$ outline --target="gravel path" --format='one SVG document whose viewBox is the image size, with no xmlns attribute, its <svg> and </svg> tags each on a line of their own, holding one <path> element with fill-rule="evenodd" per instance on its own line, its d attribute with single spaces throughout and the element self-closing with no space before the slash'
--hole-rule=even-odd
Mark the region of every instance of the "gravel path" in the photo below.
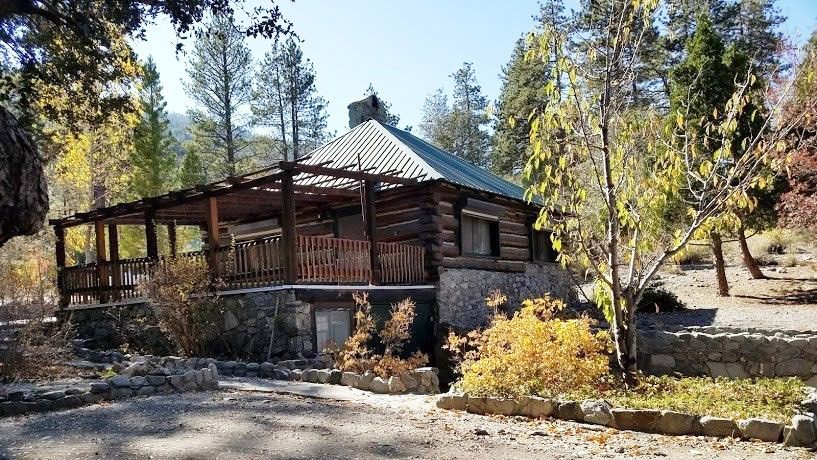
<svg viewBox="0 0 817 460">
<path fill-rule="evenodd" d="M 487 417 L 439 410 L 433 407 L 433 398 L 420 396 L 363 396 L 351 390 L 343 400 L 315 398 L 277 392 L 316 392 L 314 388 L 284 388 L 254 379 L 242 379 L 229 382 L 245 390 L 225 389 L 217 391 L 133 399 L 70 410 L 0 420 L 0 458 L 37 458 L 58 459 L 81 458 L 198 458 L 234 460 L 256 458 L 436 458 L 447 459 L 594 458 L 761 459 L 811 459 L 813 454 L 801 449 L 788 449 L 779 445 L 688 437 L 671 437 L 618 431 L 561 421 L 533 421 L 516 418 Z"/>
</svg>

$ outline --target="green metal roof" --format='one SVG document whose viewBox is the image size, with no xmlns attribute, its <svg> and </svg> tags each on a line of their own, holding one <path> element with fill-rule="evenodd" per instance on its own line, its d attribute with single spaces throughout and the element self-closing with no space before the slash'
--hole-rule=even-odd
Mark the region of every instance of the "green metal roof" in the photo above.
<svg viewBox="0 0 817 460">
<path fill-rule="evenodd" d="M 304 163 L 309 164 L 320 164 L 330 162 L 329 167 L 358 167 L 373 173 L 388 172 L 396 176 L 416 179 L 421 181 L 441 180 L 523 201 L 524 188 L 466 161 L 421 139 L 407 131 L 374 120 L 370 120 L 359 125 L 325 145 L 311 152 Z"/>
</svg>

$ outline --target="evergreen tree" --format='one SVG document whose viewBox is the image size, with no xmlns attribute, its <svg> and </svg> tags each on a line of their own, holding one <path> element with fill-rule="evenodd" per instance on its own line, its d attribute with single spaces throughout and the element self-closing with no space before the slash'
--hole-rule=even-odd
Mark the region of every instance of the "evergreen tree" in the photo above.
<svg viewBox="0 0 817 460">
<path fill-rule="evenodd" d="M 197 151 L 191 149 L 185 154 L 179 167 L 178 176 L 179 185 L 184 188 L 190 188 L 207 182 L 207 178 L 204 169 L 200 156 L 195 152 Z"/>
<path fill-rule="evenodd" d="M 529 139 L 530 127 L 529 118 L 531 114 L 540 109 L 544 89 L 550 77 L 549 63 L 545 64 L 540 61 L 524 58 L 528 48 L 525 40 L 519 39 L 516 43 L 510 62 L 502 68 L 501 78 L 502 86 L 499 98 L 496 102 L 496 117 L 494 121 L 494 135 L 492 141 L 493 146 L 491 162 L 491 168 L 495 173 L 507 175 L 518 175 L 527 160 L 530 149 Z"/>
<path fill-rule="evenodd" d="M 391 104 L 383 99 L 376 90 L 371 82 L 368 87 L 364 93 L 364 97 L 375 95 L 378 99 L 382 105 L 384 113 L 384 121 L 385 123 L 396 127 L 400 120 L 400 116 L 398 114 L 391 112 Z M 406 130 L 410 130 L 410 128 Z"/>
<path fill-rule="evenodd" d="M 132 192 L 140 198 L 159 195 L 174 187 L 175 165 L 176 157 L 173 147 L 176 142 L 170 131 L 165 102 L 161 92 L 162 88 L 155 62 L 150 56 L 143 67 L 143 76 L 139 90 L 140 118 L 134 132 L 134 150 L 131 156 L 130 162 L 133 169 L 133 180 L 130 187 Z"/>
<path fill-rule="evenodd" d="M 451 74 L 454 84 L 452 109 L 449 123 L 451 136 L 451 152 L 476 165 L 484 167 L 488 165 L 489 159 L 490 137 L 487 131 L 483 129 L 488 123 L 487 106 L 487 98 L 482 94 L 471 63 L 465 62 L 462 68 Z"/>
<path fill-rule="evenodd" d="M 304 153 L 323 143 L 328 137 L 326 130 L 327 122 L 326 101 L 316 93 L 314 68 L 310 60 L 304 59 L 302 51 L 295 41 L 291 37 L 283 44 L 276 42 L 270 52 L 266 53 L 257 78 L 258 82 L 254 91 L 253 113 L 257 122 L 274 128 L 282 149 L 282 157 L 287 160 L 297 159 Z"/>
<path fill-rule="evenodd" d="M 753 71 L 759 78 L 767 78 L 780 62 L 780 55 L 783 44 L 783 36 L 778 27 L 787 19 L 780 14 L 780 10 L 776 6 L 774 0 L 743 0 L 734 2 L 723 8 L 721 33 L 727 43 L 734 44 L 737 49 L 751 60 Z"/>
<path fill-rule="evenodd" d="M 453 149 L 450 127 L 451 109 L 448 103 L 448 99 L 442 88 L 440 88 L 426 98 L 422 111 L 422 118 L 419 126 L 422 137 L 431 143 L 445 150 L 449 150 Z"/>
<path fill-rule="evenodd" d="M 232 176 L 237 173 L 243 150 L 247 148 L 251 123 L 247 108 L 252 98 L 252 63 L 250 51 L 245 42 L 245 35 L 235 27 L 231 16 L 217 15 L 212 18 L 209 32 L 199 37 L 192 51 L 188 71 L 190 82 L 188 93 L 201 109 L 189 112 L 196 132 L 209 144 L 209 152 L 213 154 L 212 162 L 221 176 Z"/>
</svg>

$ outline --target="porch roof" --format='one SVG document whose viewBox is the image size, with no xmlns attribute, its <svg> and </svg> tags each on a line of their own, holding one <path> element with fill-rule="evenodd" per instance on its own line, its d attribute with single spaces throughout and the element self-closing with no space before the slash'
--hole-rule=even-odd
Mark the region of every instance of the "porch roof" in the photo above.
<svg viewBox="0 0 817 460">
<path fill-rule="evenodd" d="M 292 175 L 295 201 L 300 204 L 320 204 L 359 198 L 363 180 L 389 185 L 410 185 L 418 182 L 416 178 L 399 177 L 400 171 L 388 170 L 374 173 L 371 168 L 358 168 L 357 164 L 341 165 L 334 161 L 309 164 L 302 163 L 306 158 L 298 162 L 281 162 L 274 166 L 207 184 L 170 192 L 157 196 L 74 214 L 63 218 L 49 220 L 50 225 L 67 227 L 101 221 L 110 224 L 145 224 L 145 213 L 153 213 L 153 220 L 157 223 L 175 223 L 179 225 L 199 225 L 207 223 L 208 198 L 218 197 L 220 221 L 245 221 L 264 218 L 282 210 L 281 181 L 285 175 Z"/>
</svg>

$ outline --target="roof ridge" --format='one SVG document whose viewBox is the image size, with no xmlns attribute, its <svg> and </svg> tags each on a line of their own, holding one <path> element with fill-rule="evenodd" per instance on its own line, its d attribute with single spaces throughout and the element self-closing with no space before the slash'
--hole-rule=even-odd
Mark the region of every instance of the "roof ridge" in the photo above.
<svg viewBox="0 0 817 460">
<path fill-rule="evenodd" d="M 383 133 L 399 146 L 401 151 L 416 161 L 426 171 L 427 179 L 440 179 L 444 178 L 443 174 L 433 167 L 423 158 L 385 127 L 384 123 L 371 119 L 365 123 L 372 123 L 379 131 Z M 399 128 L 394 127 L 394 128 L 399 130 Z"/>
</svg>

